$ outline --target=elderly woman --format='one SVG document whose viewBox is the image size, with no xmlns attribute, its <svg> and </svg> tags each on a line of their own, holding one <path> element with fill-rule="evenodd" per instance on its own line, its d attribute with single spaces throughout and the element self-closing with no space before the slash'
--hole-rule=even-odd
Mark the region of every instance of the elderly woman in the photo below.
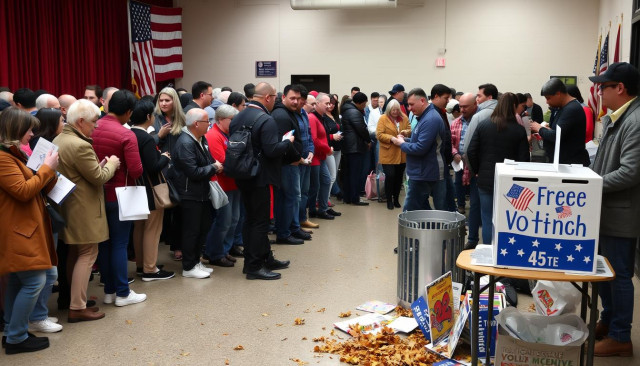
<svg viewBox="0 0 640 366">
<path fill-rule="evenodd" d="M 27 334 L 28 320 L 46 280 L 46 272 L 57 264 L 50 219 L 46 210 L 42 193 L 50 191 L 56 181 L 56 169 L 58 165 L 58 152 L 49 152 L 44 159 L 43 163 L 35 173 L 26 166 L 27 157 L 19 147 L 26 144 L 33 135 L 32 129 L 38 125 L 38 119 L 14 107 L 10 107 L 4 110 L 0 116 L 0 192 L 0 220 L 5 228 L 0 231 L 0 275 L 9 274 L 5 298 L 5 319 L 7 323 L 4 330 L 6 338 L 3 337 L 7 354 L 37 351 L 49 347 L 48 337 L 34 337 Z"/>
<path fill-rule="evenodd" d="M 218 209 L 216 217 L 207 236 L 205 254 L 208 259 L 210 264 L 225 267 L 233 267 L 236 260 L 229 252 L 233 244 L 236 229 L 240 215 L 240 207 L 242 203 L 240 192 L 237 187 L 234 179 L 225 176 L 223 172 L 212 177 L 212 180 L 217 180 L 221 187 L 225 192 L 229 200 L 228 204 Z M 238 112 L 232 105 L 220 105 L 216 111 L 215 118 L 216 122 L 210 130 L 205 135 L 209 146 L 209 150 L 213 158 L 217 161 L 223 164 L 225 160 L 229 131 L 229 126 L 233 118 Z"/>
<path fill-rule="evenodd" d="M 170 154 L 174 153 L 173 149 L 185 125 L 185 116 L 181 103 L 181 99 L 173 88 L 169 87 L 165 87 L 160 91 L 154 112 L 155 116 L 154 127 L 155 131 L 151 133 L 162 153 L 167 152 Z M 174 260 L 182 260 L 181 231 L 181 223 L 180 209 L 174 208 L 165 210 L 163 217 L 163 231 L 165 234 L 165 241 L 170 245 L 170 249 L 174 252 Z M 172 170 L 167 170 L 165 175 L 167 179 L 173 179 Z M 190 98 L 191 94 L 184 94 L 185 98 Z"/>
<path fill-rule="evenodd" d="M 408 138 L 410 134 L 410 124 L 407 116 L 402 112 L 399 102 L 393 98 L 388 104 L 385 112 L 378 121 L 376 132 L 376 136 L 379 142 L 380 149 L 379 156 L 379 163 L 382 165 L 385 176 L 385 191 L 387 208 L 391 210 L 395 207 L 400 208 L 399 197 L 406 165 L 406 154 L 401 151 L 400 147 L 395 145 L 391 142 L 391 138 L 395 137 L 401 134 Z"/>
<path fill-rule="evenodd" d="M 153 126 L 155 119 L 153 112 L 154 106 L 152 102 L 140 99 L 136 104 L 130 118 L 131 130 L 136 136 L 143 169 L 141 179 L 146 189 L 150 214 L 146 220 L 139 220 L 134 222 L 133 240 L 135 252 L 137 272 L 142 275 L 142 281 L 166 280 L 174 277 L 174 272 L 159 269 L 156 265 L 158 254 L 158 247 L 162 226 L 164 209 L 155 205 L 153 194 L 153 186 L 161 184 L 160 173 L 170 162 L 170 152 L 159 153 L 154 139 L 147 131 L 148 127 Z"/>
<path fill-rule="evenodd" d="M 92 146 L 91 136 L 101 112 L 96 105 L 82 98 L 70 106 L 67 115 L 67 123 L 60 134 L 52 142 L 57 145 L 61 162 L 57 170 L 76 185 L 74 192 L 60 205 L 60 213 L 65 218 L 67 225 L 59 234 L 59 239 L 69 246 L 69 252 L 67 260 L 68 276 L 71 280 L 71 298 L 68 319 L 69 323 L 102 319 L 105 315 L 97 307 L 87 308 L 87 288 L 92 266 L 98 256 L 98 244 L 110 238 L 106 217 L 103 185 L 112 178 L 120 164 L 119 158 L 112 156 L 106 158 L 106 162 L 100 163 Z"/>
</svg>

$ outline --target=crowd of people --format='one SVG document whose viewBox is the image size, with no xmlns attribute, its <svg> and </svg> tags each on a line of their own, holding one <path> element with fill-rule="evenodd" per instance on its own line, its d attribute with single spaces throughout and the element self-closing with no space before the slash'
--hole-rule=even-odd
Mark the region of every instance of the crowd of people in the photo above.
<svg viewBox="0 0 640 366">
<path fill-rule="evenodd" d="M 130 91 L 87 85 L 83 98 L 22 89 L 0 91 L 0 218 L 8 229 L 0 233 L 0 292 L 3 297 L 4 346 L 7 354 L 35 351 L 48 347 L 48 339 L 29 332 L 58 332 L 64 327 L 48 315 L 47 303 L 57 280 L 58 309 L 68 309 L 68 322 L 94 321 L 106 317 L 93 300 L 87 298 L 87 285 L 97 271 L 104 288 L 103 303 L 126 307 L 148 299 L 130 289 L 127 263 L 133 259 L 142 281 L 170 280 L 176 274 L 158 265 L 158 243 L 164 241 L 182 264 L 182 277 L 208 279 L 214 270 L 204 264 L 233 268 L 241 256 L 246 279 L 277 280 L 291 261 L 275 259 L 271 244 L 300 245 L 312 239 L 313 230 L 319 229 L 318 220 L 334 220 L 342 214 L 334 209 L 333 199 L 357 206 L 370 205 L 361 199 L 369 172 L 384 173 L 385 187 L 378 197 L 391 210 L 403 207 L 404 211 L 436 209 L 467 214 L 469 230 L 467 248 L 492 241 L 493 192 L 495 165 L 507 159 L 518 161 L 552 161 L 555 149 L 560 148 L 560 163 L 590 165 L 585 143 L 593 139 L 594 112 L 585 106 L 577 88 L 566 87 L 559 79 L 550 79 L 541 88 L 550 110 L 548 123 L 529 93 L 499 92 L 495 84 L 481 84 L 474 93 L 457 92 L 444 84 L 435 84 L 428 93 L 420 87 L 406 93 L 403 84 L 394 85 L 387 96 L 376 92 L 365 94 L 356 86 L 345 97 L 306 89 L 304 85 L 288 85 L 279 93 L 271 83 L 246 84 L 242 94 L 198 80 L 190 91 L 166 87 L 156 95 L 137 99 Z M 596 355 L 628 348 L 633 301 L 633 259 L 637 230 L 631 221 L 625 229 L 608 221 L 620 215 L 636 220 L 639 208 L 633 199 L 639 193 L 638 145 L 630 142 L 636 135 L 638 71 L 625 63 L 612 65 L 599 80 L 603 99 L 614 112 L 605 122 L 601 146 L 592 168 L 604 178 L 601 248 L 616 270 L 616 279 L 602 287 L 604 309 L 598 331 L 607 337 L 596 346 Z M 123 220 L 123 203 L 118 198 L 118 188 L 135 185 L 144 187 L 149 211 L 147 219 Z M 258 163 L 248 176 L 238 176 L 236 167 L 225 163 L 229 147 L 238 144 L 242 135 L 248 142 L 245 154 Z M 59 205 L 46 197 L 61 176 L 71 181 L 76 189 Z M 35 171 L 25 164 L 41 138 L 57 146 L 46 154 Z M 173 205 L 159 201 L 155 187 L 165 183 L 171 188 Z M 212 185 L 220 187 L 229 203 L 217 208 L 212 207 Z M 607 208 L 610 201 L 624 197 L 633 205 Z M 611 294 L 631 291 L 630 297 L 613 303 Z M 563 128 L 559 147 L 555 145 L 557 128 Z M 407 191 L 403 205 L 399 196 L 403 188 Z"/>
</svg>

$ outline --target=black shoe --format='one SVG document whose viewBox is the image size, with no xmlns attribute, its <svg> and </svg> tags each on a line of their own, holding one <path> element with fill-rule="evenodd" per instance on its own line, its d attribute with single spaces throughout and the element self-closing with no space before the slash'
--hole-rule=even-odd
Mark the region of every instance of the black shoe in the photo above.
<svg viewBox="0 0 640 366">
<path fill-rule="evenodd" d="M 517 294 L 516 290 L 512 285 L 507 283 L 507 284 L 503 283 L 504 287 L 505 298 L 507 301 L 508 305 L 515 307 L 517 307 Z"/>
<path fill-rule="evenodd" d="M 401 208 L 401 205 L 397 199 L 393 201 L 395 202 L 393 203 L 394 207 L 399 208 Z"/>
<path fill-rule="evenodd" d="M 87 300 L 86 305 L 87 308 L 96 306 L 96 301 L 94 300 Z"/>
<path fill-rule="evenodd" d="M 290 235 L 292 236 L 299 239 L 304 240 L 311 240 L 312 238 L 310 234 L 305 232 L 301 230 L 294 232 Z"/>
<path fill-rule="evenodd" d="M 464 250 L 471 250 L 475 249 L 478 243 L 476 242 L 474 242 L 468 241 L 465 245 L 463 249 Z"/>
<path fill-rule="evenodd" d="M 288 268 L 290 264 L 290 260 L 282 261 L 275 259 L 271 260 L 273 261 L 268 261 L 265 265 L 266 269 L 273 271 L 274 270 L 278 270 Z"/>
<path fill-rule="evenodd" d="M 135 280 L 135 278 L 131 277 L 129 277 L 128 280 L 128 284 L 130 284 L 134 282 Z"/>
<path fill-rule="evenodd" d="M 394 209 L 394 206 L 392 201 L 391 200 L 387 200 L 387 209 L 392 210 Z"/>
<path fill-rule="evenodd" d="M 228 254 L 234 257 L 240 257 L 240 258 L 244 257 L 244 254 L 242 248 L 241 250 L 239 246 L 232 246 Z"/>
<path fill-rule="evenodd" d="M 297 238 L 293 236 L 290 236 L 286 238 L 276 238 L 275 244 L 295 245 L 299 245 L 304 243 L 304 240 Z"/>
<path fill-rule="evenodd" d="M 334 216 L 329 214 L 326 212 L 319 212 L 318 211 L 317 218 L 327 220 L 334 220 L 335 218 Z"/>
<path fill-rule="evenodd" d="M 20 343 L 16 344 L 12 344 L 8 343 L 5 344 L 5 351 L 7 355 L 11 354 L 15 354 L 29 352 L 33 352 L 48 348 L 49 346 L 49 339 L 46 337 L 33 337 L 29 336 L 29 337 Z"/>
<path fill-rule="evenodd" d="M 143 276 L 144 274 L 143 267 L 136 267 L 136 274 L 139 276 Z M 163 264 L 159 264 L 155 266 L 160 270 L 164 268 L 164 266 Z"/>
<path fill-rule="evenodd" d="M 368 206 L 369 204 L 368 202 L 358 201 L 357 202 L 353 202 L 352 204 L 358 206 Z"/>
<path fill-rule="evenodd" d="M 2 348 L 5 348 L 6 344 L 7 337 L 6 336 L 2 336 L 2 342 L 1 340 L 2 346 Z M 27 332 L 29 338 L 30 337 L 36 337 L 35 335 L 29 332 Z"/>
<path fill-rule="evenodd" d="M 220 258 L 215 260 L 209 260 L 209 264 L 222 267 L 233 267 L 234 265 L 234 263 L 229 260 L 225 257 Z"/>
<path fill-rule="evenodd" d="M 151 281 L 160 280 L 164 280 L 172 278 L 175 276 L 175 273 L 171 271 L 165 271 L 159 268 L 158 272 L 154 273 L 144 273 L 142 276 L 142 281 L 148 282 Z"/>
<path fill-rule="evenodd" d="M 251 280 L 257 279 L 266 280 L 276 280 L 281 278 L 281 274 L 279 273 L 273 272 L 269 270 L 264 267 L 263 267 L 256 271 L 248 272 L 246 275 L 246 279 Z"/>
<path fill-rule="evenodd" d="M 341 213 L 336 211 L 330 208 L 325 212 L 333 216 L 340 216 L 343 214 Z"/>
<path fill-rule="evenodd" d="M 308 217 L 309 216 L 311 218 L 316 218 L 318 216 L 318 212 L 316 211 L 309 211 Z"/>
</svg>

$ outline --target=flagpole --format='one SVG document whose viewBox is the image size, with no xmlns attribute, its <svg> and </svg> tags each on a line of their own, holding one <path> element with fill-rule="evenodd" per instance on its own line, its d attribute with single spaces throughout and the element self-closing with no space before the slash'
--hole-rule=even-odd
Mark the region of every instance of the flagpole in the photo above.
<svg viewBox="0 0 640 366">
<path fill-rule="evenodd" d="M 127 0 L 127 16 L 128 22 L 127 20 L 129 38 L 128 39 L 129 46 L 130 72 L 131 72 L 130 85 L 133 89 L 133 84 L 132 82 L 134 79 L 133 61 L 132 56 L 133 49 L 132 48 L 132 40 L 131 17 L 130 10 L 131 12 L 130 1 L 131 0 Z M 132 91 L 136 92 L 135 90 Z"/>
</svg>

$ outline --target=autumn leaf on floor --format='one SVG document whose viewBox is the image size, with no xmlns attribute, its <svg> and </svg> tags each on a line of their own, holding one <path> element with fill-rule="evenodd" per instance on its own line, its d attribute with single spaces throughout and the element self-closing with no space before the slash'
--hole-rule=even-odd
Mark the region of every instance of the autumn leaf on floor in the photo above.
<svg viewBox="0 0 640 366">
<path fill-rule="evenodd" d="M 229 359 L 226 359 L 225 361 L 225 365 L 230 365 L 230 363 Z"/>
<path fill-rule="evenodd" d="M 302 337 L 302 340 L 307 340 L 307 337 Z"/>
<path fill-rule="evenodd" d="M 317 312 L 322 313 L 324 313 L 326 310 L 326 308 L 322 307 L 324 308 L 322 308 L 318 310 L 317 311 Z"/>
<path fill-rule="evenodd" d="M 132 324 L 132 320 L 127 320 L 125 321 L 127 325 L 131 325 Z"/>
<path fill-rule="evenodd" d="M 239 345 L 235 347 L 234 346 L 234 350 L 244 350 L 244 347 L 241 345 Z"/>
<path fill-rule="evenodd" d="M 314 343 L 315 342 L 325 342 L 326 340 L 327 339 L 323 336 L 319 337 L 316 337 L 312 339 Z"/>
<path fill-rule="evenodd" d="M 351 311 L 346 311 L 348 312 L 341 312 L 339 316 L 340 318 L 344 318 L 352 316 L 351 315 Z"/>
<path fill-rule="evenodd" d="M 413 316 L 411 309 L 406 309 L 400 306 L 396 306 L 395 311 L 397 316 L 407 317 L 412 318 Z"/>
<path fill-rule="evenodd" d="M 182 356 L 189 356 L 190 354 L 190 352 L 185 352 L 183 349 L 182 352 L 179 354 Z"/>
<path fill-rule="evenodd" d="M 305 311 L 304 309 L 304 313 L 309 313 L 312 311 L 310 309 L 306 309 Z"/>
<path fill-rule="evenodd" d="M 261 315 L 264 317 L 268 317 L 270 315 L 267 313 L 262 313 Z"/>
<path fill-rule="evenodd" d="M 294 324 L 297 325 L 304 325 L 305 323 L 305 319 L 303 318 L 297 318 L 294 320 Z"/>
<path fill-rule="evenodd" d="M 297 358 L 293 359 L 295 358 L 290 358 L 291 361 L 295 362 L 299 365 L 302 366 L 308 364 L 308 362 L 303 361 Z"/>
</svg>

